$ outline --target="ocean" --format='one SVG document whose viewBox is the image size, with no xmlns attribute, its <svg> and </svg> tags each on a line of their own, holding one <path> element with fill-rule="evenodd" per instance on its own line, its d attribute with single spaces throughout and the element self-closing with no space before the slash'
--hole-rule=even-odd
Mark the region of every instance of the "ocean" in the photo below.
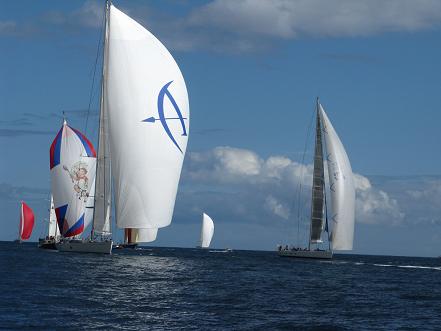
<svg viewBox="0 0 441 331">
<path fill-rule="evenodd" d="M 15 244 L 11 242 L 0 242 L 0 329 L 5 330 L 441 330 L 441 259 L 431 258 L 352 255 L 338 255 L 331 261 L 303 260 L 277 257 L 276 252 L 246 251 L 221 252 L 210 250 L 147 247 L 135 250 L 114 251 L 112 256 L 55 252 L 38 249 L 36 243 Z"/>
</svg>

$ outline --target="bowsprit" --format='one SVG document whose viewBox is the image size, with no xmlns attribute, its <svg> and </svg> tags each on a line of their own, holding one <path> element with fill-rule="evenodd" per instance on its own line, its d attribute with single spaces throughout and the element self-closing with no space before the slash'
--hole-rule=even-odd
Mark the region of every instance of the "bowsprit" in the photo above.
<svg viewBox="0 0 441 331">
<path fill-rule="evenodd" d="M 187 118 L 183 117 L 181 112 L 174 98 L 168 89 L 168 88 L 173 81 L 170 81 L 163 86 L 158 95 L 157 105 L 159 118 L 149 117 L 141 122 L 145 122 L 154 123 L 159 120 L 161 123 L 166 133 L 175 146 L 176 146 L 182 154 L 183 152 L 172 133 L 167 123 L 168 120 L 179 120 L 182 128 L 182 136 L 187 136 L 187 132 L 186 127 L 184 122 Z M 164 101 L 166 95 L 171 103 L 178 117 L 165 117 L 164 112 Z"/>
</svg>

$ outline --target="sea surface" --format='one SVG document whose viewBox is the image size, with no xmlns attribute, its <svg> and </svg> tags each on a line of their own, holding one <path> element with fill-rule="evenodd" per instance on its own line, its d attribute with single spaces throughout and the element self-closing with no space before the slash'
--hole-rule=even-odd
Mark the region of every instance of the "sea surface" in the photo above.
<svg viewBox="0 0 441 331">
<path fill-rule="evenodd" d="M 441 259 L 381 256 L 339 255 L 332 261 L 303 260 L 278 257 L 275 252 L 246 251 L 222 252 L 211 250 L 172 248 L 146 248 L 115 251 L 111 256 L 57 252 L 38 249 L 36 243 L 16 244 L 9 242 L 0 242 L 0 329 L 5 330 L 266 330 L 441 330 Z"/>
</svg>

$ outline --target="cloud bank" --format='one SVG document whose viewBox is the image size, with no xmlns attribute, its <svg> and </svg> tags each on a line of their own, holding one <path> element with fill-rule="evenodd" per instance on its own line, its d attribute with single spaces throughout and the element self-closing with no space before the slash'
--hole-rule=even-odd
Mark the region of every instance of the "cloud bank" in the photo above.
<svg viewBox="0 0 441 331">
<path fill-rule="evenodd" d="M 148 28 L 164 42 L 171 49 L 184 51 L 205 50 L 216 52 L 243 53 L 261 51 L 269 48 L 280 42 L 302 38 L 320 38 L 363 37 L 392 32 L 414 32 L 439 28 L 441 24 L 441 2 L 436 0 L 362 0 L 358 1 L 344 0 L 215 0 L 199 5 L 190 2 L 178 5 L 182 10 L 172 14 L 164 12 L 151 5 L 123 4 L 122 10 L 132 16 Z M 11 20 L 0 21 L 0 35 L 22 35 L 43 31 L 53 33 L 61 27 L 65 31 L 74 31 L 80 29 L 97 29 L 102 27 L 103 9 L 102 2 L 89 0 L 71 12 L 51 11 L 36 17 L 32 23 L 22 23 Z"/>
<path fill-rule="evenodd" d="M 182 176 L 183 188 L 180 198 L 179 213 L 185 219 L 184 212 L 192 211 L 195 215 L 203 211 L 218 213 L 224 219 L 234 221 L 260 223 L 277 223 L 296 220 L 299 215 L 303 219 L 309 218 L 313 164 L 303 165 L 284 156 L 271 156 L 264 158 L 250 150 L 225 146 L 202 152 L 195 152 L 189 153 Z M 359 174 L 355 174 L 356 198 L 356 222 L 371 224 L 401 224 L 406 221 L 406 215 L 397 199 L 393 198 L 385 191 L 373 185 L 368 178 Z"/>
</svg>

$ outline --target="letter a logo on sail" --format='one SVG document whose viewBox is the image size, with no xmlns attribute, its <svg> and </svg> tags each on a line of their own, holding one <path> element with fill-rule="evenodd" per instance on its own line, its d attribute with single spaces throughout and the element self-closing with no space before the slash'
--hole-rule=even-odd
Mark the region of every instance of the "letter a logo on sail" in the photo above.
<svg viewBox="0 0 441 331">
<path fill-rule="evenodd" d="M 163 127 L 163 128 L 167 135 L 173 143 L 179 150 L 182 154 L 183 152 L 172 133 L 167 123 L 167 120 L 179 120 L 182 128 L 182 136 L 187 136 L 186 127 L 184 121 L 188 118 L 184 118 L 174 98 L 168 89 L 168 88 L 173 81 L 170 81 L 163 86 L 158 95 L 157 105 L 159 118 L 150 117 L 142 121 L 143 122 L 155 123 L 155 121 L 160 121 Z M 164 110 L 164 99 L 166 95 L 171 103 L 178 117 L 165 117 Z"/>
</svg>

